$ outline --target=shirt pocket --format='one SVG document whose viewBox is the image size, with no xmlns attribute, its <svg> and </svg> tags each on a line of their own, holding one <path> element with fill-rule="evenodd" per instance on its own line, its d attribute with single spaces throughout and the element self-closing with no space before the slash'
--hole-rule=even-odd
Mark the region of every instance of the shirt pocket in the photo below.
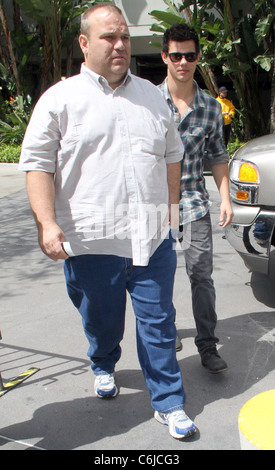
<svg viewBox="0 0 275 470">
<path fill-rule="evenodd" d="M 191 154 L 196 154 L 200 153 L 204 154 L 206 140 L 208 136 L 205 130 L 205 128 L 197 126 L 195 127 L 189 127 L 187 131 L 184 134 L 185 145 L 185 149 L 186 153 Z"/>
<path fill-rule="evenodd" d="M 162 122 L 149 113 L 144 112 L 144 109 L 140 117 L 136 118 L 135 123 L 133 123 L 134 128 L 130 132 L 132 136 L 132 149 L 135 154 L 141 155 L 149 157 L 151 156 L 157 159 L 164 158 L 166 153 L 166 136 L 167 130 Z"/>
</svg>

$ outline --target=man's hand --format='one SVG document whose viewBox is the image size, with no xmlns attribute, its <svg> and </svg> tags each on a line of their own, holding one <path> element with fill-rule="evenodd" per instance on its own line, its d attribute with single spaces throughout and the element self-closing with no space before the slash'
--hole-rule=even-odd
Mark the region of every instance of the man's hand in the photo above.
<svg viewBox="0 0 275 470">
<path fill-rule="evenodd" d="M 63 249 L 62 244 L 65 240 L 65 236 L 63 232 L 56 222 L 55 217 L 54 203 L 55 199 L 54 174 L 41 171 L 31 171 L 27 173 L 27 189 L 30 203 L 35 219 L 38 230 L 38 234 L 39 244 L 43 252 L 50 258 L 55 261 L 59 259 L 67 259 L 68 256 Z"/>
<path fill-rule="evenodd" d="M 171 204 L 169 208 L 169 220 L 171 229 L 177 229 L 178 231 L 180 219 L 179 215 L 179 204 Z"/>
<path fill-rule="evenodd" d="M 219 225 L 223 228 L 224 228 L 229 225 L 232 220 L 234 214 L 232 208 L 230 200 L 225 202 L 222 202 L 220 208 L 220 216 Z"/>
<path fill-rule="evenodd" d="M 68 258 L 68 256 L 65 252 L 63 248 L 62 244 L 65 240 L 65 236 L 63 232 L 57 224 L 54 223 L 43 228 L 41 225 L 38 227 L 39 235 L 39 244 L 41 249 L 44 253 L 46 255 L 51 259 L 55 261 L 61 259 L 63 260 Z"/>
<path fill-rule="evenodd" d="M 224 228 L 229 225 L 233 217 L 233 211 L 230 198 L 229 185 L 229 178 L 228 163 L 217 164 L 212 166 L 212 172 L 215 182 L 220 193 L 221 198 L 220 215 L 219 225 Z"/>
</svg>

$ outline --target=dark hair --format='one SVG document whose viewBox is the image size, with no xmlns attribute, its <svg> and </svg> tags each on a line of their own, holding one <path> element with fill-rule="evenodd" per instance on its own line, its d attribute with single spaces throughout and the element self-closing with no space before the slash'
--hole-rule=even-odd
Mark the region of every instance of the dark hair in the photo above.
<svg viewBox="0 0 275 470">
<path fill-rule="evenodd" d="M 200 50 L 199 38 L 194 28 L 185 23 L 176 23 L 165 31 L 162 42 L 162 51 L 166 54 L 168 54 L 169 48 L 169 42 L 172 41 L 182 42 L 192 40 L 195 42 L 196 53 L 199 54 Z"/>
</svg>

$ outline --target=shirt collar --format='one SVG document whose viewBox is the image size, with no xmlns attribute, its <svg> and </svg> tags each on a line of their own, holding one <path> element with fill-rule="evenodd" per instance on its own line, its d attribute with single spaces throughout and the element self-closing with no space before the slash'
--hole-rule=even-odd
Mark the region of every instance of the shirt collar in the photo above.
<svg viewBox="0 0 275 470">
<path fill-rule="evenodd" d="M 106 87 L 111 88 L 108 83 L 106 79 L 102 76 L 94 72 L 90 69 L 83 63 L 82 63 L 80 72 L 86 76 L 93 81 L 95 85 L 103 89 Z M 129 69 L 128 71 L 125 78 L 123 82 L 118 88 L 124 86 L 128 85 L 127 84 L 131 79 L 131 73 Z"/>
<path fill-rule="evenodd" d="M 168 87 L 167 80 L 167 76 L 164 81 L 159 85 L 159 87 L 163 93 L 164 98 L 169 102 L 172 104 L 174 104 L 173 103 Z"/>
<path fill-rule="evenodd" d="M 195 89 L 196 89 L 195 93 L 194 102 L 194 108 L 204 108 L 208 105 L 207 104 L 205 97 L 205 92 L 200 88 L 195 80 L 194 81 Z"/>
<path fill-rule="evenodd" d="M 195 88 L 195 94 L 194 99 L 192 104 L 194 109 L 206 107 L 206 103 L 203 92 L 200 88 L 195 80 L 193 81 Z M 167 81 L 167 76 L 166 78 L 159 87 L 162 91 L 164 96 L 167 101 L 174 105 L 174 104 L 169 91 Z"/>
</svg>

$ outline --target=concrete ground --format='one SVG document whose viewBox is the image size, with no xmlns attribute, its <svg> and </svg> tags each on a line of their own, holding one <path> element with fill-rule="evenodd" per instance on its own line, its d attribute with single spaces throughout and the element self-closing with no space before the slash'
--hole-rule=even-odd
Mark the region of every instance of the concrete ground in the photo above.
<svg viewBox="0 0 275 470">
<path fill-rule="evenodd" d="M 181 441 L 173 439 L 166 428 L 154 420 L 148 394 L 137 358 L 135 339 L 135 320 L 130 301 L 127 307 L 125 336 L 122 344 L 123 354 L 117 368 L 117 380 L 121 394 L 114 400 L 102 401 L 95 397 L 93 391 L 93 379 L 86 354 L 88 346 L 82 330 L 80 318 L 67 296 L 63 276 L 62 262 L 55 263 L 45 257 L 38 247 L 36 228 L 29 208 L 25 187 L 25 175 L 17 171 L 17 164 L 0 164 L 0 254 L 1 260 L 0 283 L 0 329 L 2 333 L 0 344 L 0 370 L 5 384 L 32 366 L 39 368 L 38 372 L 0 398 L 0 450 L 44 449 L 49 450 L 138 451 L 154 451 L 161 454 L 164 450 L 177 455 L 184 450 L 241 450 L 237 417 L 244 404 L 255 395 L 274 388 L 275 302 L 274 279 L 248 272 L 242 261 L 223 237 L 223 233 L 218 226 L 219 197 L 211 176 L 205 176 L 213 204 L 211 208 L 214 243 L 214 278 L 217 294 L 217 310 L 219 319 L 217 333 L 220 340 L 219 351 L 230 367 L 226 373 L 211 376 L 201 365 L 194 343 L 195 330 L 191 307 L 189 280 L 186 275 L 183 254 L 178 250 L 178 266 L 175 285 L 174 301 L 177 311 L 177 324 L 183 347 L 178 357 L 187 396 L 186 411 L 195 422 L 198 430 L 194 437 Z"/>
</svg>

